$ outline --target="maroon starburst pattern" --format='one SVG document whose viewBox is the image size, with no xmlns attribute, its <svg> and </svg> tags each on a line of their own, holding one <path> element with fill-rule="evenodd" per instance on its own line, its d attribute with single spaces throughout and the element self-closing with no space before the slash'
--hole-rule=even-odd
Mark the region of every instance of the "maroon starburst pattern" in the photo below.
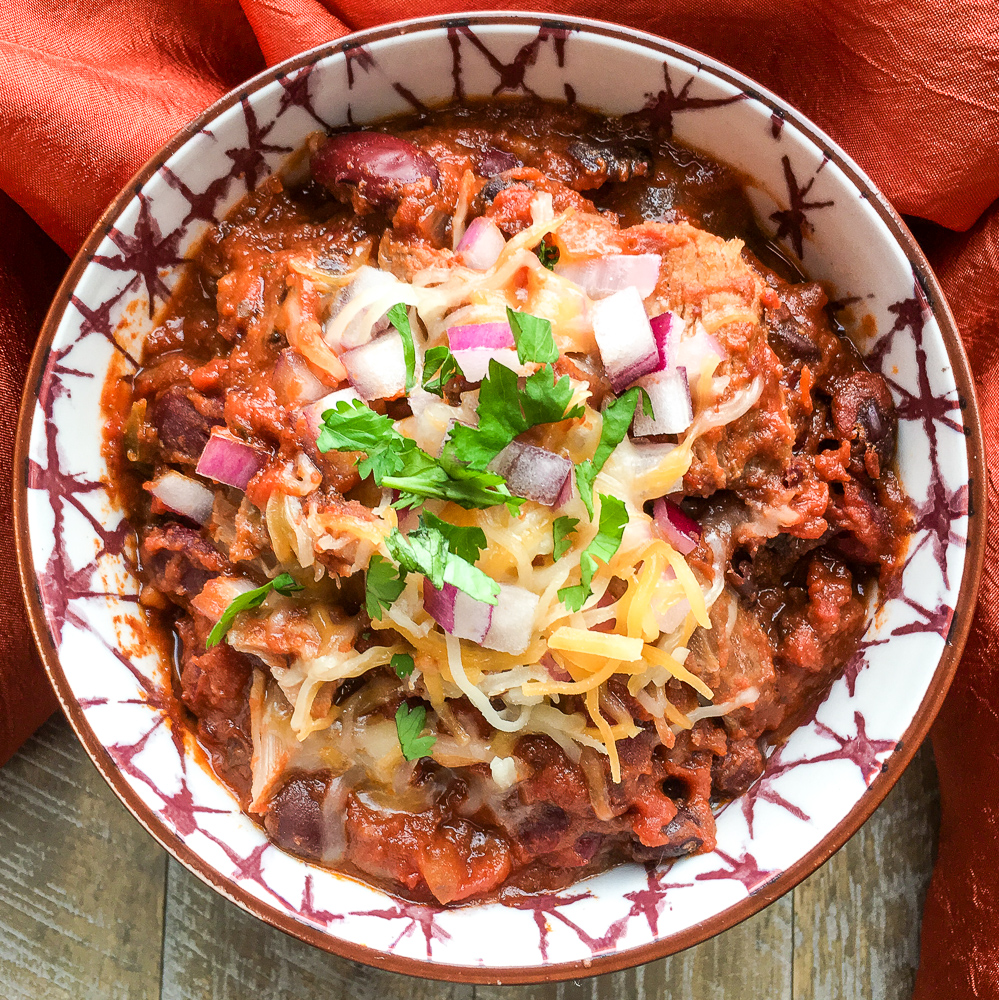
<svg viewBox="0 0 999 1000">
<path fill-rule="evenodd" d="M 195 192 L 167 166 L 163 165 L 160 172 L 167 184 L 179 192 L 187 201 L 190 207 L 187 214 L 180 223 L 181 228 L 194 221 L 202 221 L 214 224 L 217 220 L 219 204 L 227 197 L 234 178 L 233 171 L 212 180 L 203 192 Z"/>
<path fill-rule="evenodd" d="M 434 940 L 445 941 L 450 940 L 450 934 L 438 925 L 437 920 L 440 914 L 440 910 L 421 904 L 393 899 L 395 905 L 387 908 L 352 912 L 349 916 L 366 916 L 380 918 L 391 921 L 401 920 L 405 922 L 404 928 L 389 946 L 389 950 L 394 950 L 403 939 L 418 931 L 422 933 L 425 939 L 427 959 L 432 957 L 432 945 Z"/>
<path fill-rule="evenodd" d="M 355 65 L 367 74 L 375 65 L 375 61 L 368 50 L 363 45 L 352 45 L 344 48 L 343 53 L 345 59 L 348 85 L 348 89 L 353 89 L 355 81 L 354 69 Z"/>
<path fill-rule="evenodd" d="M 813 227 L 808 217 L 808 212 L 832 206 L 834 201 L 808 201 L 806 197 L 812 188 L 819 170 L 817 170 L 804 186 L 800 186 L 788 156 L 784 155 L 781 160 L 789 199 L 789 209 L 772 212 L 770 219 L 779 224 L 774 239 L 789 239 L 799 259 L 803 259 L 804 235 L 813 231 Z M 819 169 L 826 164 L 824 158 Z"/>
<path fill-rule="evenodd" d="M 665 882 L 665 877 L 674 865 L 672 861 L 661 868 L 651 865 L 646 865 L 646 887 L 623 894 L 625 899 L 630 903 L 630 909 L 624 918 L 626 922 L 639 917 L 645 919 L 653 936 L 658 936 L 658 921 L 665 907 L 669 890 L 692 887 L 693 883 L 681 883 Z"/>
<path fill-rule="evenodd" d="M 481 53 L 497 75 L 498 81 L 492 92 L 493 96 L 505 92 L 520 92 L 537 97 L 536 93 L 526 83 L 526 71 L 536 64 L 542 47 L 550 41 L 553 45 L 558 65 L 564 67 L 565 55 L 565 42 L 570 33 L 569 29 L 555 26 L 542 26 L 535 38 L 521 47 L 511 62 L 506 63 L 499 59 L 471 29 L 466 22 L 453 22 L 447 26 L 448 38 L 452 53 L 452 76 L 454 87 L 454 100 L 465 100 L 462 63 L 461 42 L 465 40 Z"/>
<path fill-rule="evenodd" d="M 627 924 L 631 917 L 631 913 L 611 923 L 606 932 L 599 936 L 591 935 L 561 911 L 565 907 L 594 897 L 588 890 L 581 893 L 569 894 L 548 893 L 530 894 L 512 893 L 503 897 L 502 903 L 511 908 L 531 912 L 539 934 L 539 947 L 543 961 L 547 961 L 550 929 L 550 919 L 557 920 L 569 928 L 590 951 L 595 956 L 615 946 L 623 934 Z"/>
<path fill-rule="evenodd" d="M 169 298 L 170 290 L 163 280 L 160 273 L 185 262 L 178 255 L 178 248 L 183 230 L 176 229 L 165 235 L 161 232 L 159 224 L 151 212 L 149 199 L 142 191 L 138 192 L 139 212 L 132 235 L 125 234 L 115 227 L 109 229 L 108 236 L 122 254 L 121 258 L 94 254 L 93 262 L 114 271 L 134 273 L 144 284 L 147 292 L 149 316 L 153 316 L 156 298 L 164 300 Z"/>
<path fill-rule="evenodd" d="M 246 145 L 233 147 L 224 151 L 233 164 L 232 169 L 234 176 L 243 178 L 250 192 L 255 189 L 259 179 L 270 172 L 267 163 L 266 154 L 284 154 L 292 152 L 292 147 L 271 144 L 266 141 L 276 123 L 276 118 L 262 126 L 258 124 L 257 117 L 249 98 L 245 96 L 240 100 L 247 131 Z"/>
<path fill-rule="evenodd" d="M 302 900 L 298 912 L 304 917 L 322 927 L 327 927 L 331 924 L 345 919 L 343 914 L 337 913 L 317 907 L 314 900 L 314 877 L 311 872 L 306 874 Z"/>
<path fill-rule="evenodd" d="M 77 342 L 94 333 L 98 334 L 108 341 L 116 351 L 124 357 L 134 369 L 138 367 L 138 362 L 120 342 L 116 334 L 116 324 L 112 324 L 111 313 L 127 295 L 131 294 L 140 283 L 141 278 L 137 275 L 119 291 L 93 309 L 81 300 L 75 293 L 70 295 L 70 303 L 82 318 Z"/>
<path fill-rule="evenodd" d="M 310 86 L 316 64 L 310 64 L 289 75 L 279 74 L 275 77 L 283 89 L 276 117 L 280 117 L 292 107 L 299 107 L 312 117 L 321 128 L 329 130 L 332 126 L 321 117 L 315 107 L 314 100 Z M 352 85 L 352 76 L 349 82 Z"/>
<path fill-rule="evenodd" d="M 663 63 L 663 72 L 665 85 L 664 89 L 655 94 L 647 94 L 647 103 L 640 114 L 662 129 L 667 138 L 672 137 L 674 129 L 674 116 L 681 112 L 698 111 L 726 106 L 742 100 L 747 96 L 743 92 L 726 98 L 703 98 L 690 96 L 690 91 L 696 79 L 696 75 L 691 75 L 678 92 L 674 91 L 673 85 L 668 65 Z"/>
<path fill-rule="evenodd" d="M 848 760 L 860 768 L 866 784 L 870 784 L 883 767 L 877 755 L 893 751 L 897 741 L 871 739 L 866 732 L 866 723 L 862 713 L 855 711 L 854 716 L 856 735 L 845 738 L 820 721 L 815 723 L 816 729 L 839 744 L 839 748 L 809 759 L 808 763 L 812 764 L 835 760 Z"/>
<path fill-rule="evenodd" d="M 779 870 L 761 868 L 753 855 L 746 851 L 737 859 L 716 848 L 715 855 L 721 859 L 727 867 L 695 875 L 695 881 L 724 880 L 739 881 L 750 895 L 779 875 Z"/>
</svg>

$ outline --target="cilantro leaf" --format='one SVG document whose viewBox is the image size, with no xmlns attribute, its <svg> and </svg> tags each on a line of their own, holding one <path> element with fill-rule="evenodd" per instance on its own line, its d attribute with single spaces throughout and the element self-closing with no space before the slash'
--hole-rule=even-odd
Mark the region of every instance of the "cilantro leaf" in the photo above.
<svg viewBox="0 0 999 1000">
<path fill-rule="evenodd" d="M 408 654 L 394 654 L 391 658 L 390 663 L 399 678 L 403 679 L 410 676 L 413 672 L 415 668 L 414 658 Z"/>
<path fill-rule="evenodd" d="M 391 418 L 376 413 L 361 400 L 340 400 L 335 407 L 323 413 L 323 425 L 317 439 L 319 451 L 360 451 L 366 455 L 356 463 L 362 478 L 373 475 L 377 483 L 385 476 L 401 471 L 406 464 L 408 454 L 417 450 L 415 442 L 398 433 Z"/>
<path fill-rule="evenodd" d="M 481 382 L 478 409 L 478 427 L 455 424 L 442 454 L 441 464 L 452 470 L 463 468 L 482 471 L 518 435 L 535 426 L 577 417 L 583 413 L 582 405 L 567 409 L 573 394 L 570 377 L 564 376 L 556 380 L 553 368 L 548 364 L 525 380 L 523 389 L 519 388 L 517 374 L 494 360 L 490 360 L 488 377 Z"/>
<path fill-rule="evenodd" d="M 558 248 L 543 241 L 535 248 L 535 252 L 543 266 L 548 269 L 554 271 L 555 265 L 558 262 L 560 254 Z"/>
<path fill-rule="evenodd" d="M 388 310 L 386 315 L 390 322 L 401 335 L 406 371 L 405 389 L 407 393 L 415 386 L 415 358 L 416 354 L 412 331 L 407 308 L 403 303 L 397 303 Z"/>
<path fill-rule="evenodd" d="M 447 468 L 439 461 L 417 447 L 415 442 L 399 433 L 390 417 L 377 414 L 362 402 L 340 400 L 335 408 L 323 412 L 324 424 L 317 438 L 317 447 L 324 452 L 332 450 L 365 453 L 356 463 L 361 477 L 372 475 L 377 485 L 399 490 L 402 495 L 394 505 L 398 507 L 417 506 L 425 499 L 450 500 L 468 509 L 489 507 L 504 503 L 515 512 L 524 501 L 511 496 L 502 477 L 492 473 L 459 467 Z"/>
<path fill-rule="evenodd" d="M 581 581 L 579 585 L 565 587 L 558 590 L 558 596 L 568 610 L 574 612 L 579 611 L 592 592 L 591 583 L 598 566 L 597 559 L 607 563 L 619 548 L 625 527 L 629 520 L 624 501 L 604 494 L 600 494 L 600 515 L 598 533 L 583 552 L 580 559 Z"/>
<path fill-rule="evenodd" d="M 440 346 L 428 349 L 424 357 L 423 389 L 442 398 L 444 386 L 454 377 L 463 377 L 463 373 L 455 357 L 447 346 Z"/>
<path fill-rule="evenodd" d="M 426 717 L 426 707 L 422 704 L 411 710 L 405 702 L 401 702 L 395 716 L 398 737 L 403 755 L 409 761 L 428 756 L 437 739 L 435 735 L 420 736 L 425 725 Z"/>
<path fill-rule="evenodd" d="M 575 533 L 579 523 L 578 519 L 567 516 L 558 516 L 552 524 L 554 549 L 553 554 L 555 560 L 559 560 L 572 545 L 569 536 Z"/>
<path fill-rule="evenodd" d="M 551 323 L 546 319 L 513 310 L 508 306 L 506 311 L 517 349 L 519 359 L 521 363 L 529 362 L 554 363 L 560 354 L 553 339 Z"/>
<path fill-rule="evenodd" d="M 383 611 L 388 609 L 401 594 L 405 586 L 405 572 L 400 573 L 391 562 L 376 553 L 371 558 L 366 572 L 365 589 L 365 602 L 367 613 L 372 620 L 381 619 Z"/>
<path fill-rule="evenodd" d="M 441 589 L 448 582 L 475 599 L 495 605 L 499 594 L 499 585 L 481 570 L 450 550 L 448 540 L 442 532 L 431 527 L 421 520 L 420 526 L 405 537 L 395 529 L 388 537 L 385 543 L 390 553 L 404 571 L 422 573 L 436 589 Z"/>
<path fill-rule="evenodd" d="M 451 524 L 437 517 L 429 511 L 424 511 L 422 518 L 426 525 L 444 535 L 450 551 L 466 561 L 473 563 L 477 560 L 482 549 L 486 548 L 487 540 L 484 531 L 477 527 L 463 527 Z"/>
<path fill-rule="evenodd" d="M 241 612 L 260 607 L 273 589 L 285 596 L 304 590 L 302 585 L 298 584 L 290 574 L 284 573 L 261 586 L 237 596 L 225 609 L 220 619 L 213 627 L 206 641 L 206 649 L 210 649 L 220 643 L 234 623 L 236 616 Z"/>
<path fill-rule="evenodd" d="M 580 463 L 576 469 L 576 479 L 582 500 L 591 519 L 593 515 L 593 484 L 596 477 L 614 450 L 624 438 L 631 424 L 640 395 L 648 396 L 641 387 L 632 387 L 620 397 L 614 400 L 603 410 L 600 440 L 593 458 Z"/>
</svg>

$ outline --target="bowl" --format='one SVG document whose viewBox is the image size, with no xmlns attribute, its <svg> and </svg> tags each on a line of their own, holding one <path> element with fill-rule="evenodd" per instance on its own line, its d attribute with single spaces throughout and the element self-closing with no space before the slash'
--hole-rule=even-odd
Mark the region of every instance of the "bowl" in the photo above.
<svg viewBox="0 0 999 1000">
<path fill-rule="evenodd" d="M 15 511 L 19 562 L 34 635 L 67 716 L 103 776 L 135 817 L 178 860 L 224 895 L 276 927 L 347 958 L 415 975 L 473 982 L 519 982 L 571 978 L 635 965 L 693 945 L 763 908 L 819 866 L 852 835 L 886 794 L 920 744 L 947 690 L 970 625 L 983 549 L 985 511 L 983 454 L 972 380 L 951 315 L 928 264 L 898 216 L 849 157 L 799 113 L 730 68 L 669 41 L 606 23 L 533 14 L 489 13 L 406 21 L 350 36 L 271 68 L 210 107 L 150 160 L 110 206 L 76 257 L 48 314 L 28 376 L 16 445 Z M 885 597 L 856 653 L 820 705 L 770 758 L 764 776 L 743 796 L 720 809 L 717 850 L 659 866 L 622 865 L 560 891 L 448 908 L 415 904 L 291 856 L 271 844 L 210 771 L 165 694 L 168 657 L 143 631 L 127 523 L 107 479 L 101 411 L 104 381 L 133 371 L 145 336 L 199 235 L 317 128 L 370 121 L 458 97 L 533 94 L 619 114 L 646 108 L 673 137 L 743 171 L 758 220 L 815 278 L 828 282 L 868 334 L 859 347 L 888 379 L 899 407 L 899 473 L 914 506 L 916 525 L 897 587 Z"/>
</svg>

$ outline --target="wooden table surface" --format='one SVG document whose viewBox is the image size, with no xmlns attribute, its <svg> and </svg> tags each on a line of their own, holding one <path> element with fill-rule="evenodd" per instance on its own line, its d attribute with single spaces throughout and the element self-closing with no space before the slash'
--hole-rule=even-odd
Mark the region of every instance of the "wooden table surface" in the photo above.
<svg viewBox="0 0 999 1000">
<path fill-rule="evenodd" d="M 759 914 L 723 934 L 684 953 L 631 970 L 572 983 L 517 987 L 481 987 L 436 983 L 374 970 L 324 953 L 273 930 L 220 897 L 166 855 L 111 794 L 63 719 L 54 717 L 0 772 L 0 999 L 9 1000 L 330 1000 L 335 998 L 441 1000 L 599 1000 L 626 997 L 641 1000 L 843 1000 L 909 1000 L 918 958 L 920 914 L 931 870 L 938 820 L 938 791 L 930 746 L 924 746 L 879 810 L 846 847 L 804 883 Z"/>
</svg>

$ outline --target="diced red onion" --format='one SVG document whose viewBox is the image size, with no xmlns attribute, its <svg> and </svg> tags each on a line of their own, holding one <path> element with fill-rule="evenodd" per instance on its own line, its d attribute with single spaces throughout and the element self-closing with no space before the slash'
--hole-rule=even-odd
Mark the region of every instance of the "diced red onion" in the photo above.
<svg viewBox="0 0 999 1000">
<path fill-rule="evenodd" d="M 683 329 L 683 320 L 674 313 L 667 312 L 651 318 L 650 324 L 659 354 L 659 362 L 657 371 L 670 370 L 676 366 L 675 357 L 680 336 Z"/>
<path fill-rule="evenodd" d="M 633 287 L 628 287 L 596 302 L 592 306 L 591 315 L 594 334 L 601 357 L 615 393 L 620 393 L 640 377 L 656 370 L 659 363 L 659 351 L 639 292 Z"/>
<path fill-rule="evenodd" d="M 638 379 L 637 384 L 647 391 L 655 417 L 649 418 L 643 411 L 642 400 L 636 407 L 633 428 L 634 435 L 639 437 L 662 434 L 680 434 L 689 427 L 693 418 L 690 390 L 685 368 L 678 368 L 673 371 L 658 371 Z"/>
<path fill-rule="evenodd" d="M 489 465 L 489 469 L 505 477 L 511 493 L 553 508 L 568 498 L 565 494 L 566 484 L 570 481 L 573 465 L 569 459 L 542 448 L 514 441 L 504 449 Z"/>
<path fill-rule="evenodd" d="M 279 396 L 286 402 L 292 405 L 303 405 L 319 399 L 328 393 L 329 389 L 311 370 L 305 358 L 289 347 L 280 353 L 273 369 L 272 383 Z"/>
<path fill-rule="evenodd" d="M 341 290 L 335 299 L 324 329 L 324 337 L 328 345 L 336 350 L 356 348 L 389 328 L 390 324 L 386 316 L 382 315 L 369 329 L 362 321 L 365 310 L 363 309 L 346 325 L 338 343 L 326 334 L 332 321 L 338 314 L 342 308 L 359 295 L 378 289 L 386 292 L 402 283 L 392 273 L 367 265 L 362 265 L 356 271 L 350 283 Z"/>
<path fill-rule="evenodd" d="M 216 428 L 212 430 L 210 438 L 199 459 L 196 468 L 198 474 L 243 491 L 252 478 L 266 464 L 267 456 L 259 450 L 235 437 L 226 430 Z"/>
<path fill-rule="evenodd" d="M 500 584 L 500 592 L 497 605 L 493 607 L 491 623 L 489 629 L 481 643 L 485 648 L 517 655 L 524 653 L 530 644 L 534 629 L 534 619 L 539 601 L 538 595 L 526 589 L 514 585 Z"/>
<path fill-rule="evenodd" d="M 726 352 L 715 338 L 704 330 L 695 328 L 697 331 L 692 336 L 678 340 L 675 350 L 675 364 L 686 368 L 694 379 L 699 377 L 706 359 L 711 355 L 715 355 L 721 360 L 725 360 Z"/>
<path fill-rule="evenodd" d="M 214 500 L 214 492 L 204 484 L 173 470 L 166 470 L 148 485 L 149 492 L 167 508 L 202 525 L 208 522 L 211 518 Z"/>
<path fill-rule="evenodd" d="M 489 360 L 493 360 L 521 374 L 523 370 L 517 353 L 511 328 L 507 322 L 485 323 L 453 326 L 447 330 L 449 346 L 465 377 L 470 382 L 479 382 L 488 375 Z"/>
<path fill-rule="evenodd" d="M 492 360 L 520 374 L 524 374 L 524 369 L 520 362 L 516 350 L 510 349 L 471 349 L 452 351 L 467 381 L 473 383 L 481 382 L 488 375 L 489 363 Z"/>
<path fill-rule="evenodd" d="M 393 399 L 405 394 L 406 378 L 406 366 L 402 338 L 398 332 L 394 331 L 346 352 L 340 358 L 354 387 L 364 400 L 382 399 Z"/>
<path fill-rule="evenodd" d="M 653 506 L 654 521 L 663 538 L 667 541 L 682 555 L 689 555 L 697 546 L 701 536 L 701 526 L 686 514 L 678 505 L 664 497 L 656 500 Z"/>
<path fill-rule="evenodd" d="M 506 322 L 492 322 L 486 323 L 451 326 L 447 331 L 449 346 L 451 351 L 478 349 L 513 349 L 516 345 L 510 325 Z"/>
<path fill-rule="evenodd" d="M 360 397 L 353 387 L 349 387 L 327 394 L 301 411 L 305 418 L 307 431 L 314 440 L 318 436 L 322 423 L 322 415 L 329 410 L 334 409 L 340 401 L 352 402 L 360 401 Z"/>
<path fill-rule="evenodd" d="M 456 253 L 464 265 L 470 269 L 484 271 L 493 266 L 506 244 L 505 238 L 497 225 L 492 219 L 484 217 L 476 217 L 469 225 L 456 247 Z"/>
<path fill-rule="evenodd" d="M 451 635 L 481 644 L 489 631 L 493 619 L 494 606 L 477 600 L 450 584 L 445 583 L 442 589 L 438 590 L 428 580 L 424 580 L 424 606 L 427 611 L 443 629 Z"/>
<path fill-rule="evenodd" d="M 541 658 L 539 662 L 546 670 L 551 678 L 558 682 L 572 682 L 572 675 L 563 667 L 559 665 L 550 652 L 546 652 Z"/>
<path fill-rule="evenodd" d="M 652 294 L 658 281 L 662 258 L 659 254 L 646 253 L 637 255 L 625 254 L 611 254 L 589 259 L 555 264 L 555 272 L 580 286 L 590 298 L 599 299 L 629 287 L 637 289 L 641 300 Z"/>
</svg>

